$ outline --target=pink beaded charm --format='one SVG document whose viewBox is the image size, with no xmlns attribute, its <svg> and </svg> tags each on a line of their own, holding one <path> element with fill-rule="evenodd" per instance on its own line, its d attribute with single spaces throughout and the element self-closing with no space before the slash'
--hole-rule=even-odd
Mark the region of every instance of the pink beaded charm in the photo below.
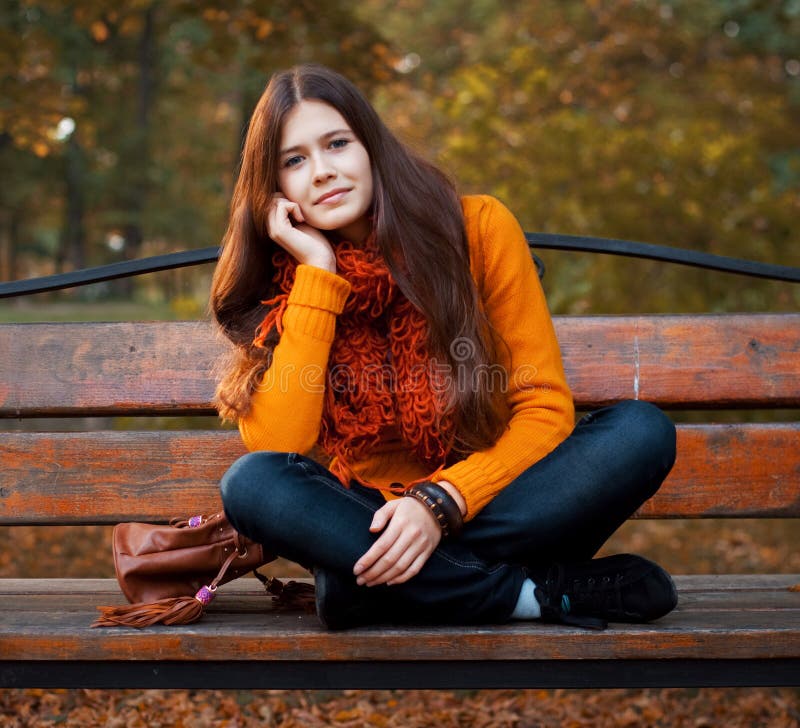
<svg viewBox="0 0 800 728">
<path fill-rule="evenodd" d="M 196 593 L 195 597 L 204 607 L 209 605 L 215 596 L 214 591 L 207 587 L 208 586 L 204 586 Z"/>
<path fill-rule="evenodd" d="M 188 523 L 189 527 L 193 528 L 202 525 L 202 516 L 192 516 L 194 517 L 189 518 Z"/>
</svg>

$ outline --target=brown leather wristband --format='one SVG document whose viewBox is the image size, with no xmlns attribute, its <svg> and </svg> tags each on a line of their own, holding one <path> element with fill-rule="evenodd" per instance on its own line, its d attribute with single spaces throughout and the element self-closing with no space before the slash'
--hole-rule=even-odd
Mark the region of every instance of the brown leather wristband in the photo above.
<svg viewBox="0 0 800 728">
<path fill-rule="evenodd" d="M 409 487 L 405 492 L 403 496 L 414 497 L 431 509 L 441 528 L 443 536 L 457 536 L 463 528 L 463 518 L 457 503 L 447 491 L 439 485 L 430 481 L 426 481 Z"/>
</svg>

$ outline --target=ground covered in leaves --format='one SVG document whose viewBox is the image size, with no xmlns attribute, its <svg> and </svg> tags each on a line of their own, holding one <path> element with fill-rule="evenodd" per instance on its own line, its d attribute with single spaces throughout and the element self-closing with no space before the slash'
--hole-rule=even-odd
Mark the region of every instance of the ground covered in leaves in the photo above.
<svg viewBox="0 0 800 728">
<path fill-rule="evenodd" d="M 30 726 L 208 727 L 271 726 L 293 728 L 321 726 L 360 727 L 498 727 L 557 726 L 561 728 L 589 726 L 723 726 L 727 728 L 760 726 L 791 727 L 800 725 L 800 689 L 540 690 L 424 691 L 286 691 L 28 690 L 0 690 L 0 728 Z M 632 551 L 657 560 L 674 573 L 747 573 L 770 572 L 800 573 L 800 529 L 789 521 L 673 521 L 635 521 L 625 524 L 601 553 Z M 0 529 L 0 577 L 92 576 L 113 577 L 113 566 L 110 553 L 110 527 L 56 528 L 17 527 Z M 278 562 L 266 570 L 277 575 L 308 575 L 289 562 Z"/>
<path fill-rule="evenodd" d="M 347 691 L 335 693 L 292 691 L 233 692 L 229 691 L 5 691 L 0 700 L 0 726 L 102 726 L 147 728 L 233 726 L 280 726 L 284 728 L 306 728 L 318 726 L 416 728 L 420 727 L 453 728 L 470 726 L 477 728 L 543 726 L 563 728 L 590 726 L 676 726 L 741 728 L 759 726 L 794 727 L 800 718 L 797 694 L 789 690 L 668 690 L 547 691 L 543 690 L 429 691 Z"/>
</svg>

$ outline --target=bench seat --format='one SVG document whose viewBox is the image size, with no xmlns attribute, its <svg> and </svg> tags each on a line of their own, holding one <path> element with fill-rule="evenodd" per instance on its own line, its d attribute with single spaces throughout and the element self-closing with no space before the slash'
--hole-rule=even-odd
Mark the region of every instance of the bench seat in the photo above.
<svg viewBox="0 0 800 728">
<path fill-rule="evenodd" d="M 700 685 L 800 685 L 800 666 L 794 658 L 800 653 L 800 586 L 799 574 L 771 575 L 689 575 L 676 577 L 680 597 L 679 608 L 656 623 L 641 625 L 614 624 L 605 632 L 530 622 L 468 627 L 374 626 L 338 632 L 326 632 L 312 613 L 274 611 L 258 580 L 247 578 L 225 585 L 203 619 L 194 625 L 174 627 L 90 629 L 98 604 L 125 603 L 114 579 L 0 579 L 0 671 L 3 686 L 70 687 L 204 687 L 211 683 L 220 688 L 348 688 L 355 684 L 367 688 L 542 687 Z"/>
</svg>

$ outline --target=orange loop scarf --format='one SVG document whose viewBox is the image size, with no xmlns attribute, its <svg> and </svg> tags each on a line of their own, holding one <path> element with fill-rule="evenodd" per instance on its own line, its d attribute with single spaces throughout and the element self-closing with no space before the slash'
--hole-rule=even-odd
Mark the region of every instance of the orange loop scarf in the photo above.
<svg viewBox="0 0 800 728">
<path fill-rule="evenodd" d="M 337 322 L 329 359 L 320 432 L 318 443 L 333 460 L 329 468 L 346 488 L 351 478 L 369 487 L 377 487 L 361 478 L 352 470 L 351 464 L 359 461 L 381 440 L 384 429 L 393 425 L 422 462 L 433 470 L 442 467 L 452 446 L 454 435 L 452 416 L 442 412 L 436 392 L 443 394 L 441 380 L 432 366 L 427 347 L 428 326 L 424 316 L 408 300 L 397 286 L 371 235 L 360 248 L 345 240 L 335 245 L 337 273 L 351 284 L 351 291 Z M 281 293 L 261 303 L 273 306 L 257 329 L 254 344 L 262 347 L 266 337 L 273 327 L 282 335 L 282 319 L 294 280 L 297 264 L 295 259 L 283 250 L 278 250 L 272 258 L 275 269 L 274 281 Z"/>
</svg>

